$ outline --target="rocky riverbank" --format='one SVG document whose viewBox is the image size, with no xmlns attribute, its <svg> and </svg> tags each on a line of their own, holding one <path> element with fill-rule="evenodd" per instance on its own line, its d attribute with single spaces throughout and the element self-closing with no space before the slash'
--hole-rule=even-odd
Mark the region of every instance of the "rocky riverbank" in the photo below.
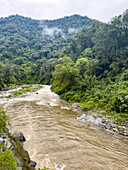
<svg viewBox="0 0 128 170">
<path fill-rule="evenodd" d="M 23 144 L 26 140 L 22 133 L 21 132 L 17 132 L 13 134 L 10 134 L 7 128 L 4 133 L 0 134 L 0 143 L 3 143 L 4 146 L 4 150 L 8 150 L 14 153 L 14 157 L 17 161 L 17 168 L 20 170 L 35 170 L 36 162 L 32 161 L 29 156 L 28 152 L 24 150 L 23 145 Z"/>
<path fill-rule="evenodd" d="M 103 115 L 102 113 L 104 112 L 100 111 L 89 110 L 82 111 L 82 107 L 78 105 L 80 104 L 78 103 L 74 103 L 72 106 L 74 111 L 77 111 L 81 113 L 81 116 L 76 118 L 78 120 L 84 123 L 88 123 L 89 127 L 91 123 L 92 124 L 96 124 L 95 125 L 100 127 L 100 128 L 106 132 L 111 133 L 113 135 L 121 135 L 121 137 L 124 137 L 128 139 L 128 126 L 125 124 L 117 124 L 113 123 L 113 117 L 108 115 Z"/>
<path fill-rule="evenodd" d="M 29 93 L 33 94 L 31 93 L 36 93 L 36 91 L 40 89 L 41 87 L 42 89 L 42 85 L 38 84 L 34 84 L 30 86 L 28 85 L 18 86 L 14 88 L 11 88 L 11 87 L 8 89 L 4 89 L 1 91 L 0 92 L 0 99 L 6 98 L 8 101 L 9 98 L 13 98 L 21 96 L 24 97 L 26 95 L 31 94 Z"/>
</svg>

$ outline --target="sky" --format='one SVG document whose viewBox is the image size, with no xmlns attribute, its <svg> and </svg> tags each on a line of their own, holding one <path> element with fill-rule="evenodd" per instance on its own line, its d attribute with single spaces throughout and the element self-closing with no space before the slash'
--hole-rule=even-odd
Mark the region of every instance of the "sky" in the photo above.
<svg viewBox="0 0 128 170">
<path fill-rule="evenodd" d="M 69 16 L 75 14 L 79 14 L 83 16 L 87 16 L 90 18 L 105 22 L 109 22 L 112 18 L 121 14 L 127 9 L 128 9 L 128 0 L 0 0 L 0 17 L 8 17 L 6 16 L 17 14 L 33 18 L 34 19 L 55 19 L 60 18 L 65 16 Z"/>
</svg>

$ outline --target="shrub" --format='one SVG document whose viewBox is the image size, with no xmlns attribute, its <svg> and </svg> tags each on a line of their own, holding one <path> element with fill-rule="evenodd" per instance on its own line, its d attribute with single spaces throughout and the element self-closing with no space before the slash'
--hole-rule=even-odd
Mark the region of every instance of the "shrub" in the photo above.
<svg viewBox="0 0 128 170">
<path fill-rule="evenodd" d="M 9 117 L 5 114 L 5 111 L 1 110 L 0 111 L 0 133 L 3 133 L 5 129 L 8 124 L 10 125 L 9 121 Z"/>
<path fill-rule="evenodd" d="M 3 149 L 3 144 L 0 143 L 0 170 L 18 170 L 17 166 L 17 162 L 15 158 L 14 159 L 14 155 L 11 151 Z"/>
</svg>

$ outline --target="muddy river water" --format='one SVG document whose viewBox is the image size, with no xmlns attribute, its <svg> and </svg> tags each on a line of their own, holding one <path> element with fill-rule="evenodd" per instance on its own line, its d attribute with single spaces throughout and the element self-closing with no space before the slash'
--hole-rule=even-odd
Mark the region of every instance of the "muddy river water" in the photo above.
<svg viewBox="0 0 128 170">
<path fill-rule="evenodd" d="M 29 94 L 24 97 L 20 97 L 12 99 L 0 99 L 0 108 L 1 108 L 7 111 L 11 118 L 11 123 L 13 127 L 11 131 L 22 131 L 27 141 L 24 144 L 24 148 L 29 152 L 31 159 L 37 162 L 37 167 L 42 167 L 46 166 L 55 170 L 128 170 L 128 141 L 104 132 L 98 127 L 94 125 L 88 126 L 87 123 L 82 123 L 75 118 L 81 115 L 81 114 L 73 110 L 70 104 L 62 100 L 60 100 L 59 96 L 50 90 L 50 86 L 43 86 L 38 92 L 38 94 L 35 93 Z"/>
</svg>

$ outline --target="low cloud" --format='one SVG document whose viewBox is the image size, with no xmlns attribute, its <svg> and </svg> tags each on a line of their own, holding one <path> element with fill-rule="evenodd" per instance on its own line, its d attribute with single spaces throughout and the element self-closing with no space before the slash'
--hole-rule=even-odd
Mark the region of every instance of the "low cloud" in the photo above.
<svg viewBox="0 0 128 170">
<path fill-rule="evenodd" d="M 74 33 L 78 31 L 78 29 L 73 28 L 69 28 L 68 31 L 69 35 L 70 34 Z"/>
<path fill-rule="evenodd" d="M 56 35 L 60 33 L 61 34 L 64 32 L 62 30 L 57 28 L 57 27 L 50 28 L 46 27 L 48 28 L 44 28 L 43 33 L 50 36 Z"/>
<path fill-rule="evenodd" d="M 44 22 L 44 20 L 41 20 L 40 23 L 40 27 L 42 28 L 42 32 L 43 36 L 48 35 L 52 37 L 54 37 L 56 35 L 60 34 L 62 38 L 63 36 L 64 38 L 64 35 L 63 30 L 56 27 L 48 28 L 48 27 Z"/>
</svg>

